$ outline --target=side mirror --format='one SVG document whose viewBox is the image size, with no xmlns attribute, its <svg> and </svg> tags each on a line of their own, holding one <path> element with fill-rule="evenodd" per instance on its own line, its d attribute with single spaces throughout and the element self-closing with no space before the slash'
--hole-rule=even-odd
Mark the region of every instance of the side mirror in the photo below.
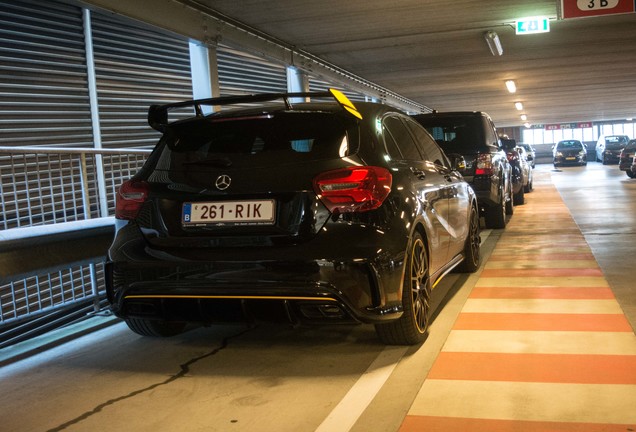
<svg viewBox="0 0 636 432">
<path fill-rule="evenodd" d="M 502 138 L 501 140 L 502 146 L 504 150 L 509 151 L 514 150 L 514 149 L 516 146 L 516 140 L 512 139 L 504 139 Z"/>
<path fill-rule="evenodd" d="M 450 161 L 452 170 L 455 171 L 462 173 L 465 171 L 466 167 L 466 163 L 465 159 L 462 155 L 453 153 L 454 154 L 448 154 L 447 156 Z"/>
</svg>

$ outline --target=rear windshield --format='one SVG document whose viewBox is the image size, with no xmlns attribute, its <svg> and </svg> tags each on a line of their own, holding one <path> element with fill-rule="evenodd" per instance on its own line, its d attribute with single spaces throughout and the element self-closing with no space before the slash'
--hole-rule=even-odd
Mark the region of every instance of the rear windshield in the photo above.
<svg viewBox="0 0 636 432">
<path fill-rule="evenodd" d="M 609 148 L 621 148 L 625 146 L 629 140 L 630 139 L 626 136 L 607 136 L 605 139 L 606 147 Z"/>
<path fill-rule="evenodd" d="M 172 125 L 162 139 L 165 143 L 157 169 L 196 169 L 203 166 L 253 166 L 274 165 L 343 157 L 351 155 L 357 151 L 355 144 L 355 123 L 342 116 L 326 113 L 304 113 L 267 114 L 247 117 L 208 119 Z"/>
<path fill-rule="evenodd" d="M 583 147 L 581 142 L 579 141 L 562 141 L 557 144 L 557 148 L 560 149 L 582 149 Z"/>
<path fill-rule="evenodd" d="M 482 125 L 481 118 L 477 117 L 463 117 L 461 118 L 436 118 L 424 119 L 418 118 L 418 120 L 428 131 L 447 154 L 452 153 L 458 153 L 462 154 L 474 152 L 479 147 L 485 146 L 482 130 Z"/>
</svg>

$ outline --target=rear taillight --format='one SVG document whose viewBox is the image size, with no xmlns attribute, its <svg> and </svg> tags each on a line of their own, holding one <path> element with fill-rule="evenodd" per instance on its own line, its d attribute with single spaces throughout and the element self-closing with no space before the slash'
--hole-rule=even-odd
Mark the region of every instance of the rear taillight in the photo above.
<svg viewBox="0 0 636 432">
<path fill-rule="evenodd" d="M 387 169 L 380 167 L 366 166 L 364 167 L 354 167 L 325 172 L 315 177 L 313 181 L 314 190 L 325 206 L 332 212 L 361 212 L 379 208 L 391 191 L 392 175 Z"/>
<path fill-rule="evenodd" d="M 121 185 L 118 191 L 116 199 L 116 208 L 115 217 L 118 219 L 128 220 L 133 219 L 137 216 L 148 195 L 149 188 L 147 182 L 140 181 L 128 180 Z"/>
<path fill-rule="evenodd" d="M 475 167 L 475 175 L 491 175 L 494 173 L 494 169 L 492 161 L 492 155 L 487 153 L 485 154 L 482 153 L 477 155 Z"/>
</svg>

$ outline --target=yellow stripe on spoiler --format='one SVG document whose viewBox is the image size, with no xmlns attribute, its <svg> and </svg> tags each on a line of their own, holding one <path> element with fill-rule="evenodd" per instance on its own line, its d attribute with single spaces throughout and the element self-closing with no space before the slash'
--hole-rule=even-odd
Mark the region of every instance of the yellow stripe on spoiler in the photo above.
<svg viewBox="0 0 636 432">
<path fill-rule="evenodd" d="M 362 116 L 357 109 L 353 103 L 343 93 L 336 89 L 330 88 L 329 91 L 343 108 L 356 117 L 362 120 Z"/>
</svg>

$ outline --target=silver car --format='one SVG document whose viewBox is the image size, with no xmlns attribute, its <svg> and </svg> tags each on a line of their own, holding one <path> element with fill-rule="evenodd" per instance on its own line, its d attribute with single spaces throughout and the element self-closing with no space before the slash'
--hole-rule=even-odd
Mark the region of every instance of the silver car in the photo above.
<svg viewBox="0 0 636 432">
<path fill-rule="evenodd" d="M 519 154 L 520 158 L 520 164 L 523 174 L 523 182 L 524 192 L 527 193 L 531 192 L 533 188 L 533 166 L 528 158 L 529 158 L 529 155 L 525 148 L 521 145 L 517 145 L 516 149 Z"/>
<path fill-rule="evenodd" d="M 534 148 L 530 144 L 526 144 L 522 143 L 517 145 L 525 149 L 527 154 L 527 159 L 530 164 L 531 168 L 535 168 L 536 160 L 536 152 Z"/>
</svg>

